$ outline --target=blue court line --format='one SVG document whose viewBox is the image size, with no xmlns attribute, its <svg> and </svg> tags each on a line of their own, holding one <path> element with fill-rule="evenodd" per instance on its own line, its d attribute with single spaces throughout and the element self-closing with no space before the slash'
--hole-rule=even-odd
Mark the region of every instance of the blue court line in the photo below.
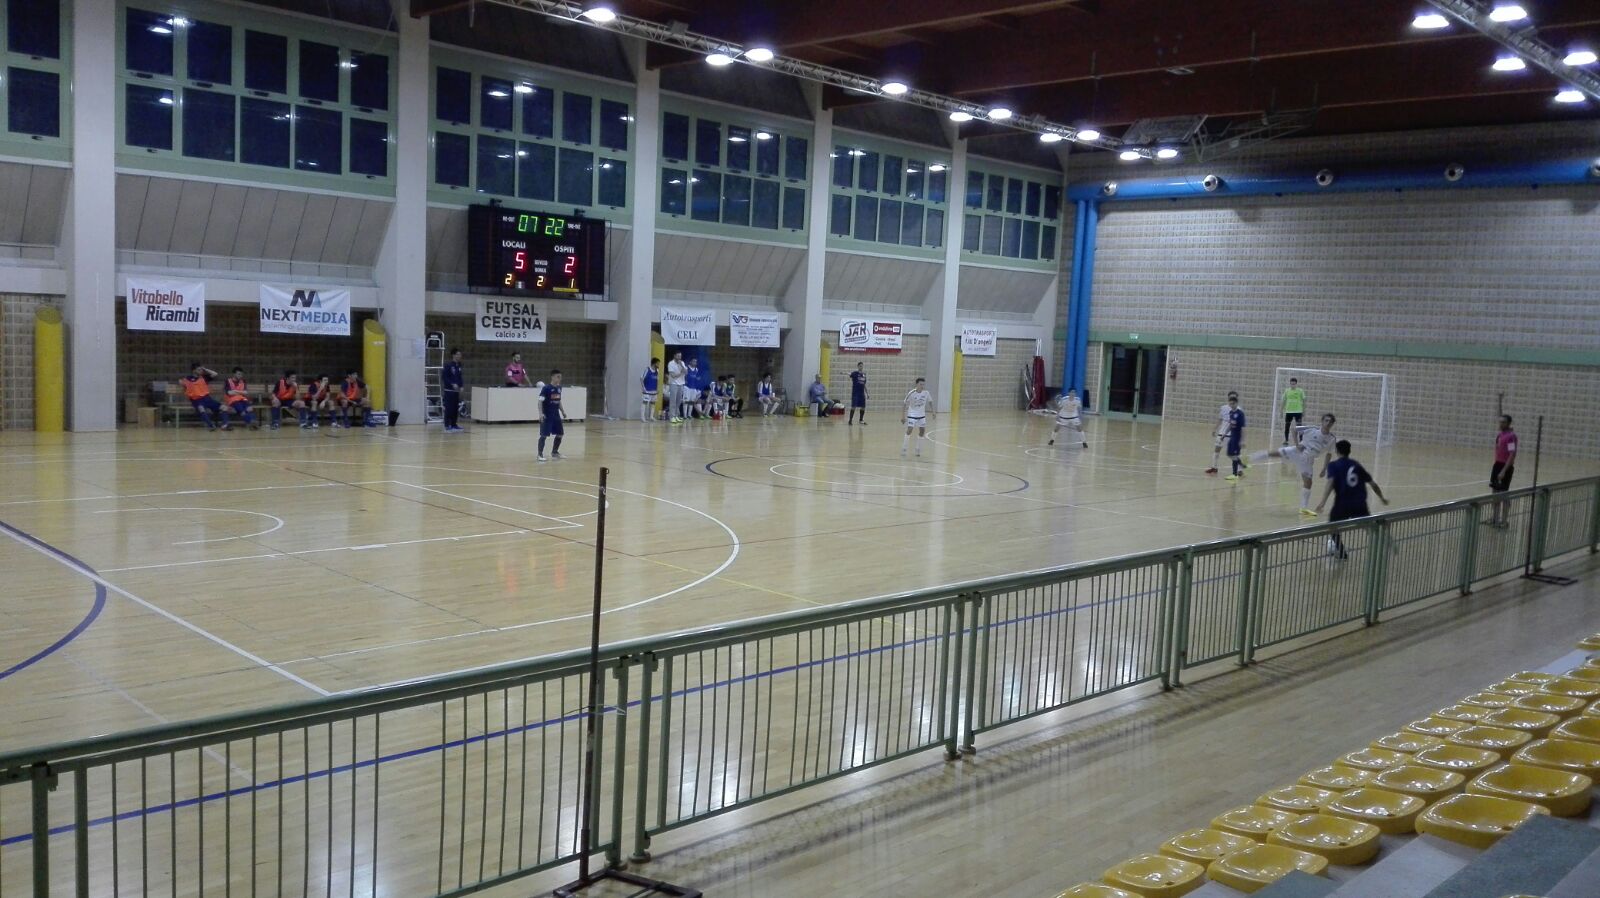
<svg viewBox="0 0 1600 898">
<path fill-rule="evenodd" d="M 221 791 L 91 819 L 88 823 L 89 828 L 180 810 L 198 805 L 283 787 L 367 768 L 525 733 L 550 726 L 586 719 L 586 711 L 428 746 L 422 746 L 396 753 L 299 775 Z M 796 672 L 823 665 L 910 647 L 944 638 L 943 634 L 926 636 L 891 644 L 849 652 L 673 691 L 669 697 L 676 698 Z M 990 626 L 995 628 L 1102 607 L 1152 595 L 1160 588 L 1151 589 L 1063 609 L 1055 609 L 994 622 Z M 0 848 L 32 841 L 34 835 L 30 832 L 0 839 Z M 52 836 L 74 832 L 74 824 L 63 824 L 47 831 Z M 1195 581 L 1196 585 L 1234 578 L 1236 574 L 1224 574 Z M 1399 538 L 1398 543 L 1449 530 L 1441 530 Z M 1306 559 L 1269 565 L 1267 569 L 1303 563 Z M 623 707 L 631 709 L 641 705 L 644 700 L 632 700 Z M 614 706 L 606 706 L 601 713 L 614 714 L 619 710 Z M 973 635 L 973 628 L 962 629 L 963 635 Z M 1360 553 L 1363 549 L 1351 549 L 1351 556 Z M 651 697 L 652 702 L 662 701 L 663 697 Z"/>
<path fill-rule="evenodd" d="M 49 657 L 62 649 L 79 637 L 93 624 L 103 611 L 107 602 L 107 589 L 96 581 L 94 601 L 87 614 L 69 631 L 53 643 L 31 656 L 0 672 L 1 681 Z M 1 520 L 0 530 L 39 548 L 56 557 L 77 564 L 85 570 L 93 571 L 88 565 L 59 549 Z"/>
</svg>

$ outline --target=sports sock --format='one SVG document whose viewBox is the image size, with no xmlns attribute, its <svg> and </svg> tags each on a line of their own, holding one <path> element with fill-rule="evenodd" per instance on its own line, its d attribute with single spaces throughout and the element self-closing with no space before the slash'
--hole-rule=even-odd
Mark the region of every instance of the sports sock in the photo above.
<svg viewBox="0 0 1600 898">
<path fill-rule="evenodd" d="M 917 438 L 916 453 L 917 455 L 921 455 L 923 443 L 926 437 L 920 434 Z"/>
<path fill-rule="evenodd" d="M 1309 487 L 1302 487 L 1301 494 L 1301 508 L 1308 508 L 1312 493 L 1312 489 Z"/>
<path fill-rule="evenodd" d="M 553 452 L 558 453 L 564 436 L 558 435 L 554 437 L 553 446 Z"/>
<path fill-rule="evenodd" d="M 538 441 L 537 452 L 539 456 L 543 456 L 545 452 L 546 438 L 547 437 L 541 436 Z"/>
<path fill-rule="evenodd" d="M 909 446 L 910 440 L 910 434 L 908 433 L 903 437 L 902 446 L 902 453 L 906 451 Z"/>
<path fill-rule="evenodd" d="M 1241 465 L 1241 460 L 1237 457 L 1233 457 L 1230 459 L 1231 465 L 1231 470 L 1234 475 L 1238 475 L 1240 473 Z"/>
<path fill-rule="evenodd" d="M 281 422 L 281 407 L 275 406 L 271 408 L 271 423 L 278 426 Z"/>
</svg>

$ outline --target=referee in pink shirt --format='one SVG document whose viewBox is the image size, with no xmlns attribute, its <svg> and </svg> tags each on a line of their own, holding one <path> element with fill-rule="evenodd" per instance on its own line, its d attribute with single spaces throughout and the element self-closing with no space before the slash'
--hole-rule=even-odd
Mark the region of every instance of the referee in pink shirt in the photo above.
<svg viewBox="0 0 1600 898">
<path fill-rule="evenodd" d="M 1499 431 L 1496 437 L 1494 459 L 1490 481 L 1490 489 L 1497 497 L 1493 506 L 1491 519 L 1488 523 L 1492 526 L 1503 529 L 1509 526 L 1508 516 L 1509 502 L 1500 496 L 1508 491 L 1514 474 L 1514 464 L 1518 450 L 1518 438 L 1512 427 L 1512 418 L 1508 415 L 1502 415 L 1499 420 Z"/>
</svg>

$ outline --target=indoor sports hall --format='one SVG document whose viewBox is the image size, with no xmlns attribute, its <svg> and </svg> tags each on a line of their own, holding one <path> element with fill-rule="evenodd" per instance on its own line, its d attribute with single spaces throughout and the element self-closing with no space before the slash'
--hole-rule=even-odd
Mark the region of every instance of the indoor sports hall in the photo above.
<svg viewBox="0 0 1600 898">
<path fill-rule="evenodd" d="M 926 0 L 922 4 L 649 0 L 0 0 L 0 896 L 971 895 L 1052 898 L 1589 898 L 1600 893 L 1600 426 L 1600 61 L 1600 10 L 1572 0 L 1303 3 L 1125 0 Z"/>
</svg>

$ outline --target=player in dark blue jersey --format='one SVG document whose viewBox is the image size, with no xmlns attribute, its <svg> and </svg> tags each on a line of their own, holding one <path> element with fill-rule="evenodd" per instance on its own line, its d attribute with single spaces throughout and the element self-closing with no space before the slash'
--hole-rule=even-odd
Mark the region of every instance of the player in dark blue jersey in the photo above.
<svg viewBox="0 0 1600 898">
<path fill-rule="evenodd" d="M 864 363 L 858 363 L 856 369 L 849 374 L 851 385 L 851 406 L 847 423 L 852 425 L 859 410 L 861 423 L 866 424 L 865 416 L 867 397 L 867 376 L 864 371 Z"/>
<path fill-rule="evenodd" d="M 1224 417 L 1228 430 L 1226 441 L 1226 452 L 1231 464 L 1231 473 L 1225 480 L 1237 481 L 1248 467 L 1242 460 L 1242 445 L 1246 423 L 1246 418 L 1243 410 L 1239 408 L 1237 395 L 1230 392 L 1227 404 L 1227 412 Z"/>
<path fill-rule="evenodd" d="M 649 367 L 644 373 L 641 379 L 642 392 L 641 397 L 642 406 L 641 415 L 641 421 L 649 422 L 654 419 L 659 387 L 660 362 L 659 358 L 652 358 Z"/>
<path fill-rule="evenodd" d="M 1369 516 L 1367 486 L 1371 489 L 1385 505 L 1389 504 L 1380 487 L 1363 466 L 1349 457 L 1352 449 L 1349 440 L 1340 440 L 1334 445 L 1338 457 L 1326 466 L 1324 475 L 1327 480 L 1327 487 L 1321 502 L 1315 508 L 1319 514 L 1331 495 L 1335 501 L 1328 518 L 1334 522 Z M 1340 560 L 1348 557 L 1340 535 L 1336 532 L 1330 536 L 1331 549 Z"/>
<path fill-rule="evenodd" d="M 547 437 L 554 436 L 551 457 L 555 459 L 561 459 L 560 448 L 564 434 L 563 422 L 565 417 L 561 399 L 561 372 L 557 369 L 550 371 L 550 381 L 540 389 L 541 410 L 540 433 L 537 456 L 538 461 L 542 462 L 546 461 L 545 450 Z"/>
</svg>

